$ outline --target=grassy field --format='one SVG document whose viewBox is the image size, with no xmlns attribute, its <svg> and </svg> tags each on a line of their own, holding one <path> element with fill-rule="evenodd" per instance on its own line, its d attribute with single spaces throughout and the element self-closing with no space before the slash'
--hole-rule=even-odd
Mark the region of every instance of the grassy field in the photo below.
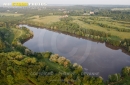
<svg viewBox="0 0 130 85">
<path fill-rule="evenodd" d="M 13 42 L 14 41 L 24 35 L 25 35 L 25 34 L 24 30 L 19 29 L 15 28 L 4 28 L 0 27 L 0 31 L 1 31 L 0 35 L 1 35 L 0 37 L 0 41 L 2 38 L 2 41 L 6 40 L 4 41 L 8 42 L 8 45 L 11 45 Z M 2 34 L 3 32 L 4 34 L 3 36 Z M 5 40 L 3 40 L 3 39 L 4 39 Z M 8 48 L 7 47 L 7 49 L 8 49 Z M 9 49 L 10 49 L 10 48 L 9 47 Z"/>
<path fill-rule="evenodd" d="M 44 17 L 34 16 L 30 18 L 32 22 L 33 21 L 38 22 L 46 24 L 51 24 L 51 23 L 60 21 L 60 16 L 48 16 Z"/>
<path fill-rule="evenodd" d="M 14 34 L 15 34 L 14 39 L 18 38 L 24 33 L 23 30 L 18 29 L 14 28 L 11 28 Z"/>
<path fill-rule="evenodd" d="M 121 39 L 130 38 L 130 33 L 128 32 L 120 32 L 114 29 L 107 30 L 110 28 L 107 28 L 101 27 L 95 24 L 89 24 L 79 20 L 77 19 L 81 17 L 76 17 L 78 16 L 72 18 L 76 19 L 72 21 L 80 25 L 80 27 L 87 28 L 85 29 L 90 29 L 102 31 L 107 33 L 111 33 L 112 35 L 119 36 Z M 99 21 L 97 20 L 96 22 L 104 23 L 105 24 L 116 27 L 125 28 L 123 29 L 127 28 L 123 25 L 129 25 L 128 22 L 124 24 L 125 23 L 119 23 L 119 21 L 114 21 L 113 19 L 113 22 L 108 21 L 111 19 L 107 19 L 109 20 Z M 127 29 L 129 29 L 128 26 Z"/>
<path fill-rule="evenodd" d="M 0 16 L 4 16 L 2 15 L 7 16 L 20 16 L 24 14 L 11 13 L 0 13 Z"/>
<path fill-rule="evenodd" d="M 74 20 L 73 22 L 78 23 L 80 26 L 81 27 L 88 29 L 90 29 L 102 31 L 107 33 L 111 33 L 112 35 L 119 36 L 121 39 L 130 38 L 130 33 L 128 32 L 120 32 L 113 30 L 108 31 L 108 30 L 102 27 L 96 25 L 84 23 L 84 22 L 78 20 Z"/>
<path fill-rule="evenodd" d="M 106 28 L 100 26 L 96 24 L 89 24 L 79 20 L 78 19 L 85 16 L 70 16 L 74 19 L 74 20 L 70 22 L 74 22 L 78 24 L 79 24 L 80 27 L 83 28 L 97 30 L 112 34 L 113 35 L 118 36 L 122 39 L 128 38 L 126 39 L 130 38 L 130 33 L 128 32 L 120 32 L 114 29 Z M 130 29 L 129 26 L 130 26 L 130 22 L 117 21 L 112 19 L 109 17 L 99 17 L 97 18 L 96 16 L 97 20 L 95 20 L 91 19 L 96 17 L 92 16 L 86 16 L 88 19 L 86 20 L 91 21 L 96 21 L 96 23 L 101 23 L 116 27 L 120 28 L 129 29 Z M 44 17 L 35 16 L 28 18 L 32 21 L 46 24 L 51 24 L 51 23 L 60 21 L 60 16 L 46 16 Z"/>
</svg>

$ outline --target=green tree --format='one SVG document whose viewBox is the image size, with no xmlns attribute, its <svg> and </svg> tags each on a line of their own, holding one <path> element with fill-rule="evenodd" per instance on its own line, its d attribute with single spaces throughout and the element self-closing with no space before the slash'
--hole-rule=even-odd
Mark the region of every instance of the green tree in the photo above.
<svg viewBox="0 0 130 85">
<path fill-rule="evenodd" d="M 7 76 L 8 85 L 14 85 L 14 78 L 10 75 Z"/>
</svg>

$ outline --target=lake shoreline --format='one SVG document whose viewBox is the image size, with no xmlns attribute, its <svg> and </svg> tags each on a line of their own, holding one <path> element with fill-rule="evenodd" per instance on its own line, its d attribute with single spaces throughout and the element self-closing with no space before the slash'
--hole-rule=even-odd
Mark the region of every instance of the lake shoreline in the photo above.
<svg viewBox="0 0 130 85">
<path fill-rule="evenodd" d="M 94 40 L 94 41 L 92 40 L 91 39 L 89 40 L 91 43 L 92 41 L 95 43 L 96 43 L 96 42 L 98 43 L 99 42 L 99 44 L 102 44 L 109 48 L 112 50 L 118 51 L 120 49 L 119 47 L 113 48 L 113 46 L 110 45 L 112 45 L 102 42 L 100 43 L 100 41 L 97 42 L 97 41 Z M 35 28 L 35 26 L 33 26 L 33 27 L 29 25 L 22 24 L 25 25 L 25 28 L 26 26 L 32 27 L 35 30 L 38 29 L 39 31 L 41 32 L 43 29 L 48 30 L 48 32 L 55 32 L 55 33 L 58 33 L 59 35 L 62 34 L 62 32 L 59 31 L 57 32 L 57 31 L 49 30 L 45 28 Z M 63 33 L 65 35 L 67 36 L 73 37 L 78 39 L 81 39 L 81 40 L 88 40 L 89 39 L 83 38 L 79 36 L 75 37 L 75 35 L 70 35 L 68 33 L 67 34 Z M 57 53 L 49 50 L 49 52 L 52 52 L 52 53 Z M 126 54 L 125 51 L 120 51 Z M 117 73 L 119 73 L 121 69 L 121 68 L 118 71 Z M 32 46 L 31 43 L 29 43 L 32 48 Z M 104 80 L 107 80 L 108 78 L 104 79 Z M 35 37 L 35 33 L 34 33 L 34 37 Z M 28 47 L 30 49 L 28 46 L 24 45 L 25 46 Z M 108 56 L 106 56 L 107 58 L 109 58 Z M 110 73 L 109 75 L 114 73 Z M 31 38 L 31 40 L 34 38 Z M 41 51 L 41 52 L 44 52 L 44 51 Z M 57 54 L 62 55 L 58 53 Z M 68 57 L 68 56 L 65 56 L 65 57 Z M 36 42 L 37 40 L 35 40 Z M 46 41 L 45 39 L 44 41 Z M 25 42 L 25 44 L 27 43 Z M 37 45 L 36 43 L 35 45 Z M 117 56 L 114 56 L 117 57 Z M 71 60 L 69 59 L 69 60 Z M 81 65 L 81 64 L 79 63 Z M 122 67 L 122 68 L 124 68 Z M 28 28 L 28 27 L 27 27 Z M 40 31 L 41 30 L 41 31 Z M 35 32 L 35 31 L 34 31 Z M 28 42 L 28 41 L 27 41 Z M 44 42 L 43 42 L 44 43 Z M 32 50 L 32 49 L 31 49 Z M 35 51 L 34 51 L 35 52 Z M 64 56 L 64 55 L 63 56 Z M 105 56 L 104 57 L 105 57 Z M 127 65 L 126 65 L 127 66 Z M 92 71 L 93 72 L 93 71 Z M 105 71 L 104 71 L 105 72 Z M 108 76 L 107 76 L 108 77 Z"/>
<path fill-rule="evenodd" d="M 68 32 L 57 30 L 53 30 L 49 28 L 37 26 L 32 25 L 28 24 L 18 24 L 21 25 L 27 25 L 33 27 L 37 27 L 37 29 L 44 29 L 55 32 L 59 33 L 63 33 L 63 34 L 72 36 L 80 39 L 80 38 L 88 40 L 99 43 L 105 43 L 105 45 L 109 48 L 114 50 L 118 50 L 121 49 L 122 51 L 123 52 L 128 55 L 130 56 L 130 52 L 128 52 L 126 48 L 122 46 L 115 46 L 107 42 L 99 40 L 92 38 L 78 35 L 74 34 L 72 34 Z M 32 38 L 32 37 L 31 36 L 31 38 Z M 25 40 L 25 42 L 26 42 L 26 41 Z"/>
</svg>

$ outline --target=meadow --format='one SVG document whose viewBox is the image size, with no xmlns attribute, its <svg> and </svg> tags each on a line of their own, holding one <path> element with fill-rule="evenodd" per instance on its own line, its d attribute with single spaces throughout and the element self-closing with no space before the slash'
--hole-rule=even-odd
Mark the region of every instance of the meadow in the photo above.
<svg viewBox="0 0 130 85">
<path fill-rule="evenodd" d="M 60 21 L 60 16 L 46 16 L 44 17 L 35 16 L 28 18 L 32 21 L 46 24 L 51 24 L 51 23 Z"/>
<path fill-rule="evenodd" d="M 130 38 L 129 32 L 121 32 L 111 28 L 111 29 L 106 27 L 102 27 L 96 24 L 92 24 L 86 23 L 80 20 L 78 19 L 80 19 L 84 17 L 85 17 L 88 22 L 91 22 L 104 24 L 110 26 L 114 28 L 125 29 L 130 29 L 129 26 L 130 28 L 130 24 L 129 24 L 130 22 L 128 22 L 113 20 L 112 18 L 108 17 L 103 17 L 87 16 L 69 16 L 73 18 L 74 19 L 69 22 L 72 22 L 77 23 L 80 27 L 81 28 L 91 29 L 101 31 L 106 33 L 110 33 L 112 35 L 120 37 L 122 39 L 126 39 Z M 60 16 L 56 16 L 56 15 L 54 16 L 49 16 L 41 17 L 37 16 L 29 17 L 30 21 L 36 22 L 39 23 L 47 24 L 51 24 L 55 22 L 59 22 L 60 20 Z"/>
<path fill-rule="evenodd" d="M 14 13 L 0 13 L 0 16 L 20 16 L 24 14 Z"/>
</svg>

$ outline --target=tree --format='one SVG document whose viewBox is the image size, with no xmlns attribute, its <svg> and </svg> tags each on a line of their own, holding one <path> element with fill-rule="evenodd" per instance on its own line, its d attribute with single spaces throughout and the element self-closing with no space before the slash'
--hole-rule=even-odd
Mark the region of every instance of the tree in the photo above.
<svg viewBox="0 0 130 85">
<path fill-rule="evenodd" d="M 1 50 L 5 48 L 5 44 L 3 43 L 1 39 L 0 40 L 0 50 Z"/>
<path fill-rule="evenodd" d="M 7 76 L 8 85 L 14 85 L 14 78 L 10 75 Z"/>
<path fill-rule="evenodd" d="M 26 57 L 26 59 L 25 57 L 23 61 L 28 64 L 35 64 L 36 62 L 36 58 L 34 58 Z"/>
<path fill-rule="evenodd" d="M 115 82 L 119 81 L 121 76 L 119 75 L 121 74 L 112 74 L 114 75 L 109 75 L 109 82 Z"/>
<path fill-rule="evenodd" d="M 59 57 L 57 61 L 60 65 L 63 65 L 66 59 L 65 57 Z"/>
<path fill-rule="evenodd" d="M 50 52 L 45 52 L 41 54 L 44 56 L 42 57 L 49 58 L 52 53 Z"/>
<path fill-rule="evenodd" d="M 23 59 L 23 56 L 22 55 L 18 55 L 14 58 L 18 60 L 19 60 L 19 61 Z"/>
<path fill-rule="evenodd" d="M 58 54 L 54 54 L 52 55 L 51 55 L 49 60 L 53 62 L 58 62 L 59 55 Z"/>
<path fill-rule="evenodd" d="M 130 73 L 130 67 L 124 67 L 121 72 L 122 76 L 128 76 Z"/>
</svg>

